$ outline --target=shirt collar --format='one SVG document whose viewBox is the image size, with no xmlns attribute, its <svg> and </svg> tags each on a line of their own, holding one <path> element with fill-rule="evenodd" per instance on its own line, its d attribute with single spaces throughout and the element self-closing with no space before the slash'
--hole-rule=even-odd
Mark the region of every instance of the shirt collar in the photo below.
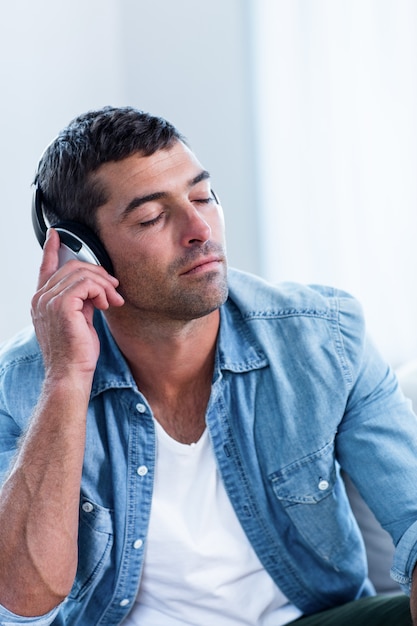
<svg viewBox="0 0 417 626">
<path fill-rule="evenodd" d="M 111 388 L 137 388 L 136 384 L 129 367 L 110 331 L 104 316 L 100 311 L 95 311 L 94 325 L 100 338 L 100 353 L 92 385 L 91 398 Z"/>
<path fill-rule="evenodd" d="M 268 365 L 267 357 L 258 343 L 250 328 L 243 318 L 241 312 L 230 297 L 225 304 L 220 308 L 220 328 L 217 349 L 217 362 L 220 369 L 224 369 L 239 373 L 262 368 Z"/>
<path fill-rule="evenodd" d="M 265 367 L 268 363 L 267 358 L 255 339 L 237 307 L 230 298 L 220 309 L 220 327 L 217 345 L 216 361 L 219 368 L 239 373 Z M 100 339 L 100 353 L 94 377 L 91 395 L 93 397 L 111 388 L 137 388 L 136 384 L 129 367 L 110 331 L 104 316 L 101 312 L 96 311 L 94 323 Z"/>
</svg>

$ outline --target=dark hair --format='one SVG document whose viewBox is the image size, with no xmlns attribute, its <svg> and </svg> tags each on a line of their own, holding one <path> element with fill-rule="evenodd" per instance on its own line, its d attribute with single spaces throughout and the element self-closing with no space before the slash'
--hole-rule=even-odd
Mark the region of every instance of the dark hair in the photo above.
<svg viewBox="0 0 417 626">
<path fill-rule="evenodd" d="M 145 156 L 149 156 L 159 150 L 170 148 L 175 141 L 187 142 L 175 127 L 163 118 L 154 116 L 132 107 L 112 107 L 108 106 L 98 110 L 90 111 L 75 118 L 59 134 L 46 149 L 41 158 L 34 181 L 41 192 L 45 214 L 51 224 L 64 220 L 73 220 L 86 225 L 96 231 L 96 209 L 106 202 L 106 188 L 91 175 L 103 164 L 112 161 L 119 161 L 138 152 Z"/>
</svg>

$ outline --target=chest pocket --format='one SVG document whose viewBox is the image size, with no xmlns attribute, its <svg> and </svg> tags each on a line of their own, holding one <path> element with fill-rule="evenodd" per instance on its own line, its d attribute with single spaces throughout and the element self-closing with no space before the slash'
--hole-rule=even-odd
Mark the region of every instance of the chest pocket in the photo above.
<svg viewBox="0 0 417 626">
<path fill-rule="evenodd" d="M 358 541 L 356 528 L 339 474 L 339 470 L 334 457 L 334 442 L 332 441 L 319 450 L 273 473 L 269 477 L 274 493 L 288 516 L 293 527 L 301 538 L 303 542 L 327 562 L 337 560 L 347 548 L 349 540 Z M 332 565 L 337 570 L 337 564 Z M 353 549 L 351 544 L 348 549 Z"/>
<path fill-rule="evenodd" d="M 111 511 L 93 502 L 82 495 L 80 505 L 80 514 L 78 548 L 79 556 L 76 578 L 69 597 L 72 599 L 80 600 L 91 588 L 99 578 L 102 571 L 109 559 L 110 551 L 113 544 L 113 528 L 112 515 Z"/>
</svg>

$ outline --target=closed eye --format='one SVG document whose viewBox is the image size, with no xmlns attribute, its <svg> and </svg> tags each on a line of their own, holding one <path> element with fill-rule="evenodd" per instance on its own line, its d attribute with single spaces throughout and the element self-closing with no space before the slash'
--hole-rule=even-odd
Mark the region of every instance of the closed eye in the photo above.
<svg viewBox="0 0 417 626">
<path fill-rule="evenodd" d="M 192 200 L 192 202 L 195 202 L 203 204 L 208 204 L 212 202 L 213 200 L 212 196 L 207 198 L 203 198 L 197 199 Z"/>
<path fill-rule="evenodd" d="M 144 221 L 140 222 L 140 226 L 145 228 L 150 227 L 157 224 L 165 215 L 165 211 L 163 211 L 154 218 Z M 216 203 L 216 201 L 212 194 L 208 197 L 192 199 L 190 202 L 204 205 L 208 205 L 212 203 Z"/>
<path fill-rule="evenodd" d="M 159 214 L 156 217 L 146 221 L 142 222 L 140 222 L 140 226 L 143 227 L 147 227 L 152 226 L 158 223 L 162 218 L 164 214 L 163 212 Z"/>
</svg>

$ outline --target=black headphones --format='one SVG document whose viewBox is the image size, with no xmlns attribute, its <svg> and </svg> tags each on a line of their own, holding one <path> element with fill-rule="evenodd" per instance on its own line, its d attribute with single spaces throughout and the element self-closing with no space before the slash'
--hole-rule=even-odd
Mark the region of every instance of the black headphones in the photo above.
<svg viewBox="0 0 417 626">
<path fill-rule="evenodd" d="M 59 260 L 60 266 L 72 259 L 76 259 L 98 265 L 102 265 L 110 274 L 114 275 L 113 265 L 109 256 L 103 245 L 95 233 L 88 227 L 80 223 L 68 220 L 69 221 L 61 221 L 50 225 L 59 233 L 61 244 L 59 252 Z M 42 192 L 39 186 L 35 184 L 32 200 L 32 222 L 36 236 L 42 248 L 44 245 L 48 228 L 45 212 Z"/>
</svg>

